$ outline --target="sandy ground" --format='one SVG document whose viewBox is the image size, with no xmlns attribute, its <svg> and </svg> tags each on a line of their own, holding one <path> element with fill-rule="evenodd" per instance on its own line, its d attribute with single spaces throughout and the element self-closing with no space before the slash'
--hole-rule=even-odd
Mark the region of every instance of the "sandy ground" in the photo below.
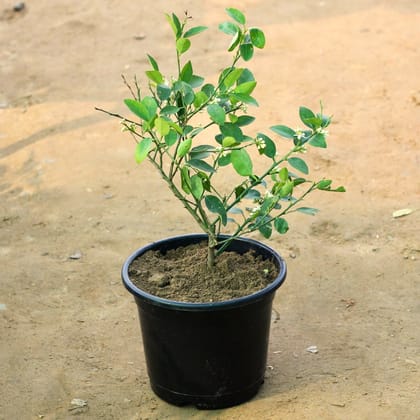
<svg viewBox="0 0 420 420">
<path fill-rule="evenodd" d="M 420 3 L 412 0 L 268 1 L 163 1 L 94 0 L 77 2 L 40 0 L 27 2 L 24 11 L 12 12 L 13 1 L 0 0 L 0 419 L 8 419 L 247 419 L 420 419 L 419 375 L 420 171 L 419 137 L 420 123 Z M 141 75 L 147 66 L 145 52 L 153 53 L 164 69 L 173 69 L 171 34 L 162 13 L 187 9 L 198 24 L 212 25 L 211 40 L 196 40 L 193 51 L 197 72 L 213 77 L 224 64 L 226 37 L 214 28 L 223 19 L 226 5 L 243 9 L 253 24 L 266 30 L 267 46 L 251 65 L 259 83 L 255 94 L 260 103 L 254 131 L 276 124 L 298 125 L 297 109 L 300 104 L 316 108 L 320 98 L 334 118 L 328 149 L 308 156 L 313 174 L 330 177 L 347 186 L 348 193 L 339 195 L 320 194 L 307 203 L 323 210 L 316 218 L 302 215 L 290 218 L 290 234 L 267 241 L 288 260 L 289 277 L 275 297 L 274 308 L 281 316 L 272 326 L 266 382 L 258 396 L 243 406 L 206 413 L 191 407 L 175 408 L 157 399 L 149 389 L 134 302 L 120 284 L 119 269 L 126 256 L 139 246 L 169 235 L 198 231 L 179 204 L 175 202 L 148 165 L 138 169 L 133 160 L 133 143 L 120 132 L 118 123 L 94 111 L 94 105 L 121 112 L 123 98 L 128 96 L 119 74 Z M 393 211 L 406 208 L 417 210 L 402 218 L 392 218 Z M 76 410 L 71 402 L 75 398 L 87 401 L 87 406 Z M 310 345 L 319 348 L 316 354 L 305 351 Z"/>
</svg>

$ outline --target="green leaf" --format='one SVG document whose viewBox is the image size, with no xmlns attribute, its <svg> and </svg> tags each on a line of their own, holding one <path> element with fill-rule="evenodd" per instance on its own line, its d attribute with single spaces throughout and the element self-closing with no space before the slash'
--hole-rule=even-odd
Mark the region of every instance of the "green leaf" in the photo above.
<svg viewBox="0 0 420 420">
<path fill-rule="evenodd" d="M 192 77 L 193 73 L 193 69 L 191 61 L 188 61 L 184 66 L 181 71 L 180 76 L 181 80 L 182 80 L 185 82 L 189 83 Z"/>
<path fill-rule="evenodd" d="M 329 180 L 325 179 L 320 181 L 317 183 L 317 189 L 322 190 L 330 190 L 332 182 L 332 180 Z"/>
<path fill-rule="evenodd" d="M 159 71 L 159 69 L 158 65 L 156 61 L 151 55 L 147 54 L 149 61 L 152 66 L 153 69 L 157 71 Z"/>
<path fill-rule="evenodd" d="M 325 139 L 325 135 L 321 133 L 317 133 L 310 141 L 309 139 L 309 144 L 315 147 L 324 148 L 328 147 Z"/>
<path fill-rule="evenodd" d="M 146 71 L 145 73 L 149 79 L 156 83 L 157 84 L 162 84 L 164 81 L 164 79 L 161 73 L 157 70 L 152 70 L 150 71 Z"/>
<path fill-rule="evenodd" d="M 238 84 L 241 84 L 245 82 L 251 81 L 255 81 L 255 78 L 253 74 L 250 70 L 245 68 L 240 77 L 238 81 Z"/>
<path fill-rule="evenodd" d="M 223 138 L 222 145 L 224 147 L 231 147 L 237 144 L 237 142 L 234 137 L 230 136 L 228 136 Z"/>
<path fill-rule="evenodd" d="M 241 68 L 235 68 L 227 74 L 223 82 L 226 88 L 228 88 L 234 85 L 241 75 L 243 71 L 243 69 Z"/>
<path fill-rule="evenodd" d="M 185 38 L 179 38 L 176 42 L 176 48 L 179 54 L 181 54 L 185 53 L 189 49 L 191 45 L 191 41 L 189 39 Z"/>
<path fill-rule="evenodd" d="M 284 185 L 280 188 L 279 194 L 281 198 L 284 198 L 292 194 L 294 186 L 294 185 L 293 181 L 289 180 L 287 180 Z"/>
<path fill-rule="evenodd" d="M 230 52 L 234 50 L 238 45 L 241 40 L 242 34 L 243 33 L 239 30 L 237 31 L 235 35 L 234 35 L 228 48 L 229 53 Z"/>
<path fill-rule="evenodd" d="M 227 8 L 226 11 L 229 16 L 237 22 L 243 25 L 245 25 L 246 21 L 246 19 L 243 13 L 237 9 L 233 8 Z"/>
<path fill-rule="evenodd" d="M 174 114 L 178 112 L 180 108 L 175 106 L 169 105 L 161 109 L 160 113 L 165 115 L 169 115 Z"/>
<path fill-rule="evenodd" d="M 280 180 L 284 183 L 288 180 L 289 176 L 289 172 L 287 168 L 288 167 L 285 167 L 281 168 L 278 174 Z"/>
<path fill-rule="evenodd" d="M 203 86 L 201 90 L 203 92 L 209 97 L 211 97 L 215 91 L 215 87 L 211 84 L 207 84 Z"/>
<path fill-rule="evenodd" d="M 244 138 L 242 130 L 235 124 L 231 123 L 227 122 L 229 123 L 226 123 L 222 126 L 220 126 L 220 130 L 222 134 L 226 137 L 230 136 L 234 138 L 237 142 L 241 142 Z"/>
<path fill-rule="evenodd" d="M 304 183 L 308 181 L 307 180 L 303 178 L 297 178 L 293 179 L 293 182 L 295 187 Z"/>
<path fill-rule="evenodd" d="M 274 221 L 274 226 L 277 232 L 281 234 L 285 234 L 289 229 L 288 222 L 284 219 L 280 217 L 277 217 Z"/>
<path fill-rule="evenodd" d="M 157 90 L 157 94 L 160 100 L 163 101 L 169 99 L 172 91 L 171 92 L 171 88 L 168 86 L 163 84 L 159 84 L 156 89 Z"/>
<path fill-rule="evenodd" d="M 200 200 L 204 192 L 204 189 L 202 180 L 200 176 L 198 175 L 193 175 L 191 178 L 191 191 L 194 197 L 198 200 Z"/>
<path fill-rule="evenodd" d="M 188 105 L 193 103 L 195 96 L 194 92 L 191 86 L 187 83 L 183 81 L 178 81 L 174 83 L 173 89 L 174 91 L 179 93 L 181 95 L 178 95 L 177 99 L 180 103 L 177 102 L 178 107 L 179 105 L 182 109 L 182 105 Z"/>
<path fill-rule="evenodd" d="M 188 194 L 192 193 L 191 192 L 191 179 L 189 173 L 189 168 L 186 166 L 185 166 L 181 168 L 181 186 L 184 192 Z"/>
<path fill-rule="evenodd" d="M 171 121 L 172 122 L 169 122 L 170 127 L 174 129 L 178 134 L 182 135 L 183 133 L 183 131 L 181 127 L 177 124 Z"/>
<path fill-rule="evenodd" d="M 241 197 L 245 190 L 245 189 L 242 185 L 238 185 L 240 186 L 235 187 L 235 197 L 236 199 L 240 197 Z"/>
<path fill-rule="evenodd" d="M 282 125 L 276 125 L 269 128 L 277 134 L 281 136 L 289 139 L 293 139 L 295 134 L 295 131 L 292 129 L 286 126 Z"/>
<path fill-rule="evenodd" d="M 137 163 L 141 163 L 147 156 L 153 142 L 154 141 L 150 138 L 145 138 L 139 142 L 136 147 L 135 152 L 135 159 Z"/>
<path fill-rule="evenodd" d="M 271 211 L 275 206 L 279 200 L 279 197 L 277 196 L 274 196 L 270 197 L 265 197 L 262 204 L 260 208 L 260 213 L 263 214 L 269 214 Z"/>
<path fill-rule="evenodd" d="M 262 234 L 264 238 L 268 239 L 271 237 L 272 233 L 272 227 L 271 223 L 267 223 L 262 225 L 258 227 L 258 229 L 261 234 Z"/>
<path fill-rule="evenodd" d="M 261 194 L 258 190 L 252 189 L 250 190 L 249 190 L 247 194 L 246 194 L 244 198 L 249 199 L 255 200 L 260 198 L 261 196 Z"/>
<path fill-rule="evenodd" d="M 251 28 L 250 31 L 250 37 L 252 44 L 256 47 L 261 49 L 264 48 L 265 44 L 265 36 L 263 32 L 260 29 L 256 28 Z"/>
<path fill-rule="evenodd" d="M 170 131 L 170 127 L 167 121 L 164 119 L 160 117 L 155 120 L 155 127 L 158 133 L 162 136 L 166 136 Z"/>
<path fill-rule="evenodd" d="M 202 183 L 204 190 L 210 192 L 211 190 L 211 184 L 210 179 L 208 175 L 202 172 L 198 172 L 197 176 L 198 175 L 202 180 Z"/>
<path fill-rule="evenodd" d="M 200 91 L 195 94 L 194 102 L 193 103 L 195 108 L 198 108 L 202 106 L 208 99 L 208 97 L 205 92 L 201 91 Z"/>
<path fill-rule="evenodd" d="M 301 207 L 296 209 L 298 212 L 313 216 L 317 214 L 319 211 L 319 210 L 315 208 L 305 207 Z"/>
<path fill-rule="evenodd" d="M 346 190 L 344 186 L 340 186 L 334 189 L 332 189 L 329 191 L 336 192 L 346 192 Z"/>
<path fill-rule="evenodd" d="M 235 170 L 239 175 L 246 176 L 250 176 L 253 172 L 253 168 L 252 161 L 248 153 L 245 149 L 239 149 L 237 150 L 232 150 L 231 155 L 231 162 Z"/>
<path fill-rule="evenodd" d="M 192 76 L 189 82 L 190 86 L 194 88 L 199 88 L 197 87 L 201 86 L 205 79 L 203 77 L 196 75 L 192 75 Z"/>
<path fill-rule="evenodd" d="M 175 14 L 172 14 L 172 16 L 165 14 L 166 17 L 177 39 L 180 36 L 181 32 L 182 31 L 180 22 L 178 18 Z"/>
<path fill-rule="evenodd" d="M 233 91 L 233 92 L 238 93 L 249 95 L 250 95 L 256 86 L 257 82 L 255 81 L 247 81 L 249 82 L 245 82 L 237 86 Z"/>
<path fill-rule="evenodd" d="M 223 32 L 228 35 L 235 35 L 240 31 L 239 26 L 231 22 L 223 22 L 219 24 L 219 29 Z"/>
<path fill-rule="evenodd" d="M 243 103 L 255 106 L 258 106 L 258 102 L 251 96 L 246 94 L 238 93 L 232 93 L 231 96 L 232 97 L 236 100 Z"/>
<path fill-rule="evenodd" d="M 197 153 L 212 152 L 216 150 L 216 147 L 215 147 L 211 145 L 197 145 L 199 146 L 195 146 L 192 150 L 191 148 L 191 153 Z"/>
<path fill-rule="evenodd" d="M 192 28 L 191 28 L 187 31 L 184 33 L 184 37 L 187 38 L 198 34 L 208 29 L 206 26 L 197 26 Z"/>
<path fill-rule="evenodd" d="M 227 224 L 227 215 L 226 210 L 223 204 L 219 198 L 213 195 L 207 195 L 205 198 L 205 203 L 209 211 L 213 213 L 219 214 L 222 224 L 225 225 Z"/>
<path fill-rule="evenodd" d="M 171 146 L 175 144 L 178 140 L 178 135 L 176 131 L 172 129 L 171 128 L 169 132 L 165 137 L 165 143 L 169 146 Z"/>
<path fill-rule="evenodd" d="M 310 128 L 314 128 L 314 126 L 311 120 L 312 120 L 317 117 L 315 115 L 310 109 L 302 106 L 299 109 L 299 115 L 301 120 L 304 124 Z"/>
<path fill-rule="evenodd" d="M 236 125 L 241 127 L 244 126 L 251 124 L 255 119 L 255 117 L 246 115 L 241 115 L 243 116 L 239 116 L 236 122 Z"/>
<path fill-rule="evenodd" d="M 246 61 L 249 61 L 253 57 L 254 49 L 252 44 L 250 43 L 245 43 L 240 45 L 240 54 L 242 58 Z"/>
<path fill-rule="evenodd" d="M 218 165 L 222 167 L 225 166 L 229 165 L 231 162 L 231 153 L 229 153 L 226 155 L 220 156 L 217 161 Z"/>
<path fill-rule="evenodd" d="M 306 163 L 303 159 L 296 157 L 292 157 L 288 159 L 288 163 L 294 168 L 305 174 L 307 174 L 309 173 L 309 169 Z"/>
<path fill-rule="evenodd" d="M 124 102 L 126 105 L 130 110 L 132 112 L 137 116 L 146 121 L 149 121 L 149 113 L 147 107 L 141 102 L 131 99 L 125 99 Z"/>
<path fill-rule="evenodd" d="M 211 153 L 215 151 L 217 149 L 213 146 L 207 145 L 200 145 L 195 147 L 190 150 L 190 155 L 191 159 L 200 159 L 198 160 L 205 159 L 212 154 Z"/>
<path fill-rule="evenodd" d="M 276 148 L 275 144 L 269 137 L 262 133 L 258 133 L 256 138 L 259 138 L 263 140 L 265 144 L 265 146 L 263 150 L 262 151 L 263 154 L 270 158 L 274 158 L 276 154 Z"/>
<path fill-rule="evenodd" d="M 225 112 L 223 108 L 216 104 L 211 104 L 207 106 L 207 111 L 212 121 L 219 125 L 223 125 L 225 122 L 225 116 L 226 116 Z"/>
<path fill-rule="evenodd" d="M 183 157 L 188 153 L 191 148 L 192 144 L 192 140 L 191 138 L 187 138 L 187 139 L 182 141 L 179 146 L 177 152 L 177 156 L 179 157 Z"/>
<path fill-rule="evenodd" d="M 186 163 L 190 166 L 194 168 L 205 172 L 214 173 L 215 171 L 213 167 L 203 160 L 197 159 L 191 159 Z"/>
<path fill-rule="evenodd" d="M 142 102 L 145 106 L 149 114 L 149 119 L 148 121 L 152 120 L 155 117 L 157 110 L 158 107 L 156 101 L 153 97 L 147 96 L 142 99 Z"/>
</svg>

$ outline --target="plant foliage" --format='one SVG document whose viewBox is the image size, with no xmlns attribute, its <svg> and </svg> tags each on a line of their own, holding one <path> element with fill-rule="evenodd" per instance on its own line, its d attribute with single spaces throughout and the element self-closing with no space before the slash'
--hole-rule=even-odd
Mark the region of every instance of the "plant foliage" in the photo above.
<svg viewBox="0 0 420 420">
<path fill-rule="evenodd" d="M 196 74 L 192 62 L 184 57 L 191 47 L 191 38 L 204 32 L 207 28 L 203 26 L 188 27 L 190 18 L 186 13 L 182 20 L 174 14 L 165 15 L 174 33 L 174 49 L 178 70 L 176 77 L 169 77 L 163 74 L 156 59 L 148 54 L 150 69 L 145 74 L 148 81 L 148 89 L 144 95 L 135 80 L 135 90 L 126 82 L 133 97 L 124 101 L 135 118 L 125 118 L 116 114 L 110 114 L 121 119 L 123 129 L 131 133 L 136 141 L 135 158 L 138 163 L 148 160 L 160 173 L 173 193 L 182 203 L 209 238 L 209 267 L 213 266 L 215 259 L 228 245 L 236 237 L 258 231 L 267 239 L 275 232 L 285 234 L 290 228 L 284 216 L 293 212 L 315 215 L 318 209 L 301 206 L 301 202 L 315 190 L 342 192 L 345 187 L 331 188 L 332 181 L 324 179 L 316 181 L 306 179 L 310 169 L 301 155 L 307 151 L 308 146 L 326 148 L 327 129 L 332 119 L 323 114 L 322 106 L 319 114 L 305 107 L 300 107 L 299 116 L 305 128 L 296 130 L 284 125 L 275 125 L 270 128 L 271 133 L 245 134 L 244 129 L 256 119 L 246 113 L 248 106 L 259 106 L 252 94 L 257 84 L 252 72 L 243 64 L 253 58 L 255 50 L 264 48 L 266 41 L 263 30 L 253 27 L 249 28 L 244 13 L 230 7 L 226 11 L 231 20 L 221 23 L 218 28 L 231 38 L 227 48 L 232 57 L 230 65 L 221 71 L 217 81 L 206 82 L 204 77 Z M 236 173 L 231 188 L 228 192 L 217 183 L 217 176 L 230 165 Z M 260 172 L 256 171 L 253 162 L 258 157 L 265 160 L 265 169 Z M 211 127 L 217 127 L 214 143 L 208 144 L 207 130 Z M 278 151 L 281 138 L 290 144 L 285 154 Z M 220 240 L 218 235 L 227 228 L 231 239 Z M 208 115 L 208 122 L 200 124 L 196 118 L 198 114 Z"/>
</svg>

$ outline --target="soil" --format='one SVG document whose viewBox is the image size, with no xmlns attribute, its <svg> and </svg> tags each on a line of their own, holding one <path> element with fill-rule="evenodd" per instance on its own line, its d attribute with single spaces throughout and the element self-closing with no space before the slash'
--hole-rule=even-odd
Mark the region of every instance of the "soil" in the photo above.
<svg viewBox="0 0 420 420">
<path fill-rule="evenodd" d="M 263 289 L 275 280 L 278 274 L 278 269 L 272 261 L 265 259 L 251 251 L 241 254 L 226 251 L 219 256 L 214 267 L 210 270 L 207 265 L 207 243 L 203 242 L 199 244 L 185 246 L 170 250 L 163 254 L 159 251 L 149 251 L 134 260 L 130 266 L 129 273 L 130 278 L 137 287 L 153 295 L 180 302 L 206 303 L 224 301 L 249 295 Z"/>
<path fill-rule="evenodd" d="M 225 18 L 226 1 L 210 0 L 205 2 L 149 0 L 140 2 L 108 0 L 83 2 L 28 0 L 23 11 L 10 11 L 16 2 L 0 0 L 0 396 L 0 419 L 248 419 L 419 419 L 419 351 L 420 195 L 419 174 L 420 89 L 417 76 L 420 65 L 420 3 L 412 0 L 273 1 L 232 0 L 229 5 L 244 10 L 252 24 L 265 30 L 268 46 L 249 64 L 259 83 L 254 93 L 261 107 L 249 110 L 257 119 L 252 129 L 259 132 L 274 124 L 299 125 L 297 110 L 300 105 L 316 108 L 322 99 L 326 114 L 334 114 L 327 150 L 314 150 L 306 156 L 312 175 L 333 179 L 348 188 L 345 194 L 320 193 L 304 203 L 322 210 L 316 217 L 295 214 L 289 218 L 290 232 L 267 240 L 288 262 L 288 279 L 276 294 L 265 384 L 255 399 L 241 406 L 209 412 L 171 406 L 156 398 L 149 388 L 135 304 L 120 282 L 120 267 L 127 256 L 138 247 L 167 236 L 198 231 L 187 212 L 174 201 L 151 166 L 134 164 L 132 143 L 121 131 L 117 122 L 93 110 L 95 106 L 122 113 L 124 98 L 129 96 L 119 74 L 123 73 L 129 78 L 149 68 L 145 54 L 152 53 L 163 69 L 174 69 L 171 32 L 162 13 L 188 9 L 195 22 L 209 26 L 211 36 L 192 39 L 196 73 L 214 78 L 225 65 L 226 36 L 214 28 Z M 395 210 L 410 209 L 404 217 L 393 217 Z"/>
</svg>

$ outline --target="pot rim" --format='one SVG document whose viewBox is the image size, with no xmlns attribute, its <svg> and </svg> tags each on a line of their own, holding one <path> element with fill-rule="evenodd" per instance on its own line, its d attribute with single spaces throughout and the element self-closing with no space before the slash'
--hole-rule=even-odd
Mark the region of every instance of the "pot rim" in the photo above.
<svg viewBox="0 0 420 420">
<path fill-rule="evenodd" d="M 170 242 L 177 242 L 182 239 L 187 241 L 191 240 L 198 242 L 207 238 L 206 234 L 202 233 L 194 234 L 195 233 L 172 236 L 156 241 L 139 248 L 130 255 L 125 261 L 122 267 L 121 276 L 123 283 L 127 290 L 137 298 L 141 298 L 146 300 L 155 305 L 175 308 L 178 310 L 189 310 L 228 309 L 253 303 L 265 297 L 280 287 L 286 278 L 287 272 L 286 264 L 284 260 L 274 249 L 259 241 L 254 239 L 243 237 L 234 238 L 234 242 L 243 242 L 249 244 L 254 248 L 256 247 L 262 249 L 266 254 L 270 254 L 279 268 L 279 272 L 273 282 L 262 289 L 249 295 L 224 301 L 210 302 L 186 302 L 173 300 L 159 297 L 149 293 L 137 287 L 131 280 L 128 273 L 129 267 L 134 260 L 139 256 L 150 250 L 154 250 L 159 249 L 160 245 Z M 220 238 L 227 238 L 231 235 L 219 235 Z"/>
</svg>

